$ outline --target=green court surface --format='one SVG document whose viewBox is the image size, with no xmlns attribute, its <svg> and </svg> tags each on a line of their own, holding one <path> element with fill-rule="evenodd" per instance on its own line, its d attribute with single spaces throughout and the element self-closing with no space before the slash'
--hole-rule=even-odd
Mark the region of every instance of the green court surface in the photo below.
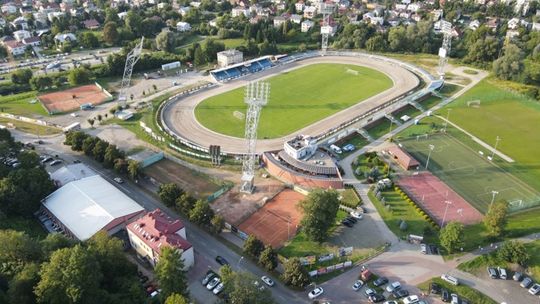
<svg viewBox="0 0 540 304">
<path fill-rule="evenodd" d="M 285 136 L 360 102 L 392 87 L 392 80 L 384 74 L 375 70 L 356 65 L 336 64 L 314 64 L 268 78 L 271 88 L 269 102 L 262 110 L 258 130 L 258 138 L 275 138 Z M 207 99 L 200 103 L 195 110 L 196 119 L 206 127 L 214 131 L 224 134 L 239 137 L 244 137 L 244 130 L 246 106 L 244 102 L 244 88 L 240 88 Z"/>
<path fill-rule="evenodd" d="M 522 181 L 486 158 L 490 155 L 488 151 L 474 150 L 473 144 L 466 142 L 463 137 L 458 139 L 450 134 L 455 134 L 458 130 L 452 129 L 446 134 L 435 134 L 427 136 L 413 136 L 406 138 L 401 138 L 399 142 L 412 156 L 420 162 L 422 168 L 425 168 L 431 145 L 434 147 L 429 158 L 428 170 L 438 177 L 482 213 L 486 212 L 492 199 L 492 191 L 497 191 L 496 200 L 505 200 L 509 202 L 511 211 L 515 211 L 533 206 L 539 203 L 540 198 L 539 193 Z"/>
</svg>

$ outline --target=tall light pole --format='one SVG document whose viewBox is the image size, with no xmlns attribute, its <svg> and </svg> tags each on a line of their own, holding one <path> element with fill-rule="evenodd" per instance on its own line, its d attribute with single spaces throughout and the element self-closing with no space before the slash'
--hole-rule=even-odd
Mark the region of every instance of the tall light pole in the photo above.
<svg viewBox="0 0 540 304">
<path fill-rule="evenodd" d="M 491 191 L 492 195 L 492 198 L 489 209 L 490 210 L 495 200 L 496 195 L 500 192 L 493 190 Z"/>
<path fill-rule="evenodd" d="M 446 133 L 449 120 L 449 116 L 450 114 L 451 108 L 448 108 L 447 111 L 447 116 L 445 121 L 444 132 L 445 133 Z"/>
<path fill-rule="evenodd" d="M 446 217 L 449 205 L 453 204 L 451 203 L 453 202 L 447 200 L 443 202 L 446 204 L 445 212 L 444 213 L 442 222 L 441 227 L 444 227 Z"/>
<path fill-rule="evenodd" d="M 426 163 L 425 169 L 428 169 L 429 162 L 430 160 L 430 156 L 435 147 L 433 144 L 430 144 L 429 146 L 429 150 L 428 157 Z"/>
<path fill-rule="evenodd" d="M 242 255 L 239 259 L 237 264 L 237 268 L 240 268 L 240 264 L 244 258 Z"/>
<path fill-rule="evenodd" d="M 501 139 L 498 135 L 496 138 L 496 142 L 494 148 L 492 152 L 491 158 L 493 159 L 495 152 L 497 148 L 498 144 Z"/>
</svg>

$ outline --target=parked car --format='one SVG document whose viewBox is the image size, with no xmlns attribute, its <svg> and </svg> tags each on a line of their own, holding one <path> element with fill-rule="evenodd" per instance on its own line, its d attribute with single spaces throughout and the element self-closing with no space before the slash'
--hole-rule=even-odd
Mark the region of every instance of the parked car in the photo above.
<svg viewBox="0 0 540 304">
<path fill-rule="evenodd" d="M 323 294 L 324 291 L 322 287 L 317 287 L 308 294 L 309 299 L 314 299 Z"/>
<path fill-rule="evenodd" d="M 271 287 L 275 285 L 274 281 L 268 277 L 266 276 L 262 276 L 261 279 L 265 284 Z"/>
<path fill-rule="evenodd" d="M 540 293 L 540 284 L 536 283 L 528 290 L 530 294 L 534 295 L 538 295 L 536 294 Z"/>
<path fill-rule="evenodd" d="M 119 177 L 115 177 L 113 180 L 117 183 L 120 184 L 124 183 L 123 179 Z"/>
<path fill-rule="evenodd" d="M 223 266 L 224 265 L 229 265 L 229 262 L 224 258 L 218 255 L 215 259 L 217 263 L 218 261 L 218 263 Z"/>
<path fill-rule="evenodd" d="M 431 254 L 437 255 L 439 254 L 439 250 L 438 247 L 432 244 L 429 244 L 428 247 Z"/>
<path fill-rule="evenodd" d="M 357 219 L 356 219 L 353 217 L 350 216 L 345 219 L 355 224 L 356 222 L 357 224 Z"/>
<path fill-rule="evenodd" d="M 443 302 L 450 302 L 450 292 L 449 294 L 448 290 L 444 289 L 441 292 L 441 298 Z"/>
<path fill-rule="evenodd" d="M 359 219 L 359 220 L 363 218 L 363 214 L 357 211 L 351 211 L 350 213 L 351 217 L 358 219 Z"/>
<path fill-rule="evenodd" d="M 507 273 L 505 268 L 498 267 L 499 277 L 500 279 L 505 280 L 507 279 Z"/>
<path fill-rule="evenodd" d="M 451 293 L 451 302 L 449 303 L 454 304 L 459 304 L 460 302 L 458 295 L 453 293 L 452 295 Z"/>
<path fill-rule="evenodd" d="M 224 285 L 223 282 L 221 282 L 212 290 L 213 294 L 217 295 L 218 294 L 224 289 Z"/>
<path fill-rule="evenodd" d="M 490 278 L 494 279 L 498 279 L 499 276 L 498 273 L 497 269 L 492 267 L 487 267 L 487 271 L 489 276 L 490 276 Z"/>
<path fill-rule="evenodd" d="M 368 288 L 364 291 L 365 293 L 365 294 L 368 298 L 373 295 L 376 294 L 376 291 L 370 288 Z"/>
<path fill-rule="evenodd" d="M 530 277 L 525 277 L 521 283 L 520 286 L 524 288 L 530 288 L 533 283 L 532 279 L 528 278 Z"/>
<path fill-rule="evenodd" d="M 343 219 L 341 223 L 343 224 L 343 225 L 348 227 L 351 228 L 353 227 L 353 223 L 350 223 L 352 222 L 346 220 L 345 218 L 344 221 Z"/>
<path fill-rule="evenodd" d="M 355 282 L 352 287 L 353 290 L 357 291 L 363 286 L 364 282 L 362 280 L 359 280 L 355 281 Z"/>
<path fill-rule="evenodd" d="M 459 280 L 455 277 L 446 274 L 442 274 L 440 278 L 456 286 L 459 285 Z"/>
<path fill-rule="evenodd" d="M 385 300 L 385 298 L 382 294 L 376 293 L 372 295 L 367 299 L 372 303 L 377 303 Z"/>
<path fill-rule="evenodd" d="M 373 282 L 373 284 L 374 286 L 379 287 L 383 285 L 388 283 L 388 279 L 385 277 L 381 277 L 377 279 Z"/>
<path fill-rule="evenodd" d="M 416 295 L 413 295 L 409 296 L 403 299 L 403 303 L 406 304 L 411 304 L 418 303 L 419 301 L 419 297 Z"/>
<path fill-rule="evenodd" d="M 513 276 L 513 280 L 515 281 L 519 281 L 518 282 L 522 280 L 523 278 L 523 274 L 520 272 L 515 272 Z"/>
<path fill-rule="evenodd" d="M 206 276 L 202 279 L 201 283 L 204 285 L 207 285 L 210 280 L 214 278 L 214 277 L 218 275 L 212 271 L 208 271 L 210 272 L 207 272 Z"/>
<path fill-rule="evenodd" d="M 217 276 L 213 278 L 206 286 L 207 289 L 210 290 L 214 289 L 220 282 L 221 284 L 221 281 L 219 277 Z"/>
<path fill-rule="evenodd" d="M 398 302 L 396 301 L 386 301 L 382 304 L 398 304 Z"/>
<path fill-rule="evenodd" d="M 403 289 L 393 290 L 392 295 L 397 299 L 406 297 L 410 294 L 409 293 L 407 290 Z"/>
<path fill-rule="evenodd" d="M 42 159 L 41 163 L 44 164 L 53 160 L 53 158 L 51 157 L 46 157 Z"/>
<path fill-rule="evenodd" d="M 55 166 L 63 162 L 60 160 L 55 160 L 50 163 L 51 166 Z"/>
<path fill-rule="evenodd" d="M 427 248 L 426 244 L 422 243 L 421 245 L 420 243 L 421 249 L 421 253 L 423 254 L 427 254 Z"/>
<path fill-rule="evenodd" d="M 441 286 L 434 282 L 433 281 L 430 285 L 430 292 L 434 294 L 440 294 L 441 292 Z"/>
<path fill-rule="evenodd" d="M 399 290 L 401 287 L 401 286 L 400 282 L 396 281 L 392 283 L 387 286 L 386 289 L 387 292 L 391 293 L 395 290 Z"/>
</svg>

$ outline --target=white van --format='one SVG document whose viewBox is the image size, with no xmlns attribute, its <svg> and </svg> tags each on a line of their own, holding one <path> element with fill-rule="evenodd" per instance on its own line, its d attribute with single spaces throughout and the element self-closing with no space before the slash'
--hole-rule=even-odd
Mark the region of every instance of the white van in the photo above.
<svg viewBox="0 0 540 304">
<path fill-rule="evenodd" d="M 498 267 L 499 277 L 500 279 L 507 280 L 507 273 L 505 268 Z"/>
<path fill-rule="evenodd" d="M 332 150 L 338 154 L 342 154 L 342 152 L 341 148 L 340 148 L 337 146 L 332 144 L 330 147 Z"/>
<path fill-rule="evenodd" d="M 442 274 L 441 277 L 443 280 L 456 286 L 459 285 L 459 280 L 456 278 L 452 276 L 446 274 Z"/>
</svg>

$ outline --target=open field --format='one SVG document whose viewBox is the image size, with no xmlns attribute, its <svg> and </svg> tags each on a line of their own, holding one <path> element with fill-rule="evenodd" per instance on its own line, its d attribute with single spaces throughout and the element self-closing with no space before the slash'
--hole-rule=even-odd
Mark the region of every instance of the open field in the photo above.
<svg viewBox="0 0 540 304">
<path fill-rule="evenodd" d="M 178 164 L 170 160 L 164 159 L 144 169 L 144 173 L 151 177 L 160 183 L 169 183 L 173 182 L 177 184 L 195 197 L 201 199 L 205 199 L 220 188 L 220 185 L 213 181 L 211 177 Z"/>
<path fill-rule="evenodd" d="M 37 102 L 31 103 L 31 101 L 35 100 L 37 95 L 36 91 L 27 92 L 18 94 L 4 96 L 0 96 L 0 108 L 2 112 L 6 112 L 11 114 L 31 117 L 35 115 L 47 115 L 47 113 L 41 104 L 42 103 Z"/>
<path fill-rule="evenodd" d="M 284 136 L 349 107 L 392 87 L 392 81 L 384 74 L 369 68 L 355 65 L 323 63 L 311 65 L 278 75 L 267 79 L 271 86 L 271 90 L 269 102 L 262 110 L 259 124 L 258 133 L 258 138 L 273 138 Z M 243 99 L 244 91 L 243 87 L 206 99 L 196 107 L 195 112 L 196 118 L 201 124 L 214 131 L 231 136 L 242 137 L 244 133 L 244 118 L 246 107 Z"/>
<path fill-rule="evenodd" d="M 376 139 L 384 135 L 389 132 L 393 129 L 397 127 L 396 125 L 392 123 L 389 119 L 385 118 L 380 118 L 379 121 L 365 128 L 365 129 L 368 133 L 373 139 Z"/>
<path fill-rule="evenodd" d="M 538 199 L 538 193 L 523 182 L 488 160 L 483 156 L 451 135 L 435 134 L 428 137 L 411 137 L 398 140 L 411 155 L 419 161 L 424 168 L 430 151 L 429 145 L 433 145 L 434 149 L 431 153 L 428 169 L 482 213 L 486 212 L 492 199 L 492 191 L 498 191 L 497 200 L 507 200 L 511 205 L 510 209 L 514 211 L 535 205 Z"/>
<path fill-rule="evenodd" d="M 30 123 L 18 120 L 0 117 L 0 124 L 6 125 L 11 123 L 16 129 L 26 133 L 35 134 L 41 136 L 51 135 L 58 134 L 62 132 L 62 130 L 57 128 L 35 124 Z"/>
<path fill-rule="evenodd" d="M 501 139 L 497 148 L 517 162 L 510 164 L 501 162 L 499 165 L 523 180 L 537 190 L 540 190 L 540 161 L 535 151 L 540 151 L 540 133 L 537 125 L 540 120 L 540 103 L 501 88 L 505 85 L 491 79 L 486 79 L 481 82 L 445 108 L 441 110 L 441 115 L 446 115 L 446 108 L 451 109 L 449 120 L 493 146 L 498 135 Z M 475 107 L 468 107 L 467 102 L 479 100 L 481 105 Z"/>
</svg>

